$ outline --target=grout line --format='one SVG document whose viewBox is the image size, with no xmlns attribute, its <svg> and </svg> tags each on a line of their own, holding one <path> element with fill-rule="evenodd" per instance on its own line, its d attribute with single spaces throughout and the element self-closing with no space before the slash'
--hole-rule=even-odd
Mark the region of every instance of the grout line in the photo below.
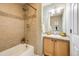
<svg viewBox="0 0 79 59">
<path fill-rule="evenodd" d="M 2 16 L 6 16 L 12 18 L 21 19 L 22 21 L 23 18 L 10 14 L 6 13 L 7 12 L 0 11 L 0 15 Z"/>
</svg>

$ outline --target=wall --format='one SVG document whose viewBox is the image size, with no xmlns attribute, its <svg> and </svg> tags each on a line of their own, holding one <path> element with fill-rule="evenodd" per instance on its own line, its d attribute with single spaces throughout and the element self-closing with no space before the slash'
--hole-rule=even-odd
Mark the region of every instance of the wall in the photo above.
<svg viewBox="0 0 79 59">
<path fill-rule="evenodd" d="M 49 7 L 43 7 L 43 22 L 45 30 L 45 32 L 51 31 L 49 29 L 50 25 L 50 21 L 49 18 L 50 20 L 49 15 L 49 10 L 53 8 L 51 6 Z"/>
<path fill-rule="evenodd" d="M 63 32 L 66 32 L 67 35 L 70 35 L 70 29 L 71 19 L 71 15 L 73 14 L 70 13 L 71 9 L 70 4 L 66 4 L 65 7 L 63 15 L 63 22 L 62 26 L 63 28 Z"/>
<path fill-rule="evenodd" d="M 63 32 L 66 32 L 66 16 L 65 18 L 66 14 L 66 11 L 65 13 L 66 9 L 66 4 L 64 10 L 62 17 L 62 26 Z"/>
<path fill-rule="evenodd" d="M 63 21 L 62 28 L 63 26 L 63 31 L 67 33 L 67 35 L 70 35 L 70 28 L 72 30 L 72 34 L 78 34 L 77 30 L 78 32 L 78 23 L 77 25 L 78 21 L 77 19 L 78 17 L 78 13 L 77 6 L 78 8 L 77 4 L 73 3 L 74 4 L 66 4 L 64 11 L 63 17 Z"/>
<path fill-rule="evenodd" d="M 78 5 L 78 30 L 77 28 L 78 32 L 78 36 L 79 34 L 79 2 Z"/>
<path fill-rule="evenodd" d="M 25 19 L 25 33 L 26 41 L 29 41 L 27 43 L 33 46 L 34 46 L 35 52 L 37 54 L 41 55 L 42 53 L 42 48 L 41 35 L 41 4 L 29 4 L 38 10 L 35 10 L 31 7 L 27 5 L 26 4 L 27 8 L 26 6 L 27 9 L 26 14 L 27 17 Z"/>
<path fill-rule="evenodd" d="M 0 4 L 0 51 L 2 51 L 9 48 L 14 46 L 20 43 L 22 38 L 24 37 L 24 24 L 23 15 L 22 6 L 19 4 Z"/>
</svg>

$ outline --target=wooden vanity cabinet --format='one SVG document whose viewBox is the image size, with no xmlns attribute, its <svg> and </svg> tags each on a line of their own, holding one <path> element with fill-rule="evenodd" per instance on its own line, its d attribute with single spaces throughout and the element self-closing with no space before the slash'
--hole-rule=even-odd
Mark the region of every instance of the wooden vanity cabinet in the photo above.
<svg viewBox="0 0 79 59">
<path fill-rule="evenodd" d="M 54 52 L 55 50 L 55 55 L 58 56 L 68 56 L 69 54 L 69 42 L 64 40 L 56 40 L 55 44 L 55 48 Z"/>
<path fill-rule="evenodd" d="M 50 37 L 44 37 L 44 55 L 51 56 L 68 56 L 69 54 L 69 42 L 67 41 L 62 40 L 58 39 L 48 38 Z"/>
<path fill-rule="evenodd" d="M 53 52 L 54 48 L 54 45 L 52 44 L 56 43 L 50 39 L 52 38 L 44 38 L 44 51 L 45 55 L 49 55 L 50 56 L 54 55 L 54 50 Z"/>
</svg>

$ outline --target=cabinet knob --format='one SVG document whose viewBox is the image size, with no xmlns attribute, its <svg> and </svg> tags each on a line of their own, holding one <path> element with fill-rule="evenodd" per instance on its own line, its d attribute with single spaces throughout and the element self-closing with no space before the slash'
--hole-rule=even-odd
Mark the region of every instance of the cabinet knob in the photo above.
<svg viewBox="0 0 79 59">
<path fill-rule="evenodd" d="M 51 41 L 54 41 L 52 38 Z"/>
</svg>

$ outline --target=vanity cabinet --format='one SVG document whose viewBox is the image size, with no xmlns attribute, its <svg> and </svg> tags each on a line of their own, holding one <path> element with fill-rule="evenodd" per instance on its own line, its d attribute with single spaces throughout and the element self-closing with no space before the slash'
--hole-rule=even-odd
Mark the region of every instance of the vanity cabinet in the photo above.
<svg viewBox="0 0 79 59">
<path fill-rule="evenodd" d="M 66 40 L 52 38 L 44 37 L 44 55 L 51 56 L 68 56 L 69 54 L 69 41 L 64 41 Z"/>
<path fill-rule="evenodd" d="M 68 41 L 60 40 L 56 40 L 55 45 L 55 55 L 58 56 L 68 56 L 69 54 L 69 42 Z"/>
<path fill-rule="evenodd" d="M 54 46 L 55 42 L 50 39 L 52 38 L 44 38 L 44 51 L 45 55 L 49 55 L 50 56 L 54 55 L 54 49 L 55 47 Z"/>
</svg>

